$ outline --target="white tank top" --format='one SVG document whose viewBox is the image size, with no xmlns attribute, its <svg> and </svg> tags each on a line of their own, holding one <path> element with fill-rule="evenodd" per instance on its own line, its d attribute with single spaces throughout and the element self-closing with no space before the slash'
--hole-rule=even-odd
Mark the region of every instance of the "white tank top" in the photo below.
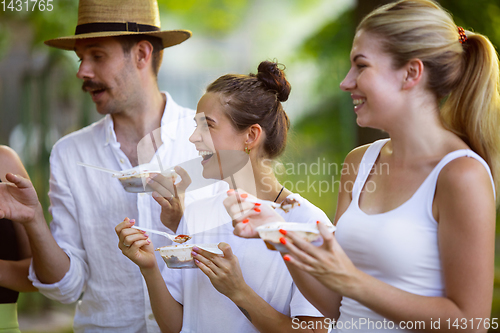
<svg viewBox="0 0 500 333">
<path fill-rule="evenodd" d="M 444 285 L 438 243 L 438 224 L 431 213 L 437 180 L 440 172 L 445 165 L 454 159 L 465 156 L 474 158 L 481 162 L 488 171 L 494 188 L 494 184 L 489 167 L 483 159 L 471 150 L 457 150 L 446 155 L 436 166 L 409 200 L 393 210 L 379 214 L 367 215 L 359 207 L 360 193 L 383 146 L 389 139 L 375 141 L 366 151 L 361 161 L 352 191 L 352 202 L 337 223 L 336 237 L 340 245 L 357 268 L 378 279 L 402 290 L 419 295 L 439 297 L 444 295 Z M 345 297 L 341 301 L 340 315 L 337 325 L 337 332 L 392 332 L 391 327 L 401 332 L 411 332 L 400 328 L 398 323 L 391 325 L 388 320 L 352 299 Z"/>
</svg>

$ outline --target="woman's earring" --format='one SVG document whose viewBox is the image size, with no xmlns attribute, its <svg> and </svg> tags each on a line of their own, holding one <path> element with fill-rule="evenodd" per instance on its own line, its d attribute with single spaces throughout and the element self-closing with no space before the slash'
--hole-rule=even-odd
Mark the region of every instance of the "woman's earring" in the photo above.
<svg viewBox="0 0 500 333">
<path fill-rule="evenodd" d="M 244 151 L 248 154 L 250 154 L 251 149 L 250 149 L 246 146 L 245 145 Z"/>
</svg>

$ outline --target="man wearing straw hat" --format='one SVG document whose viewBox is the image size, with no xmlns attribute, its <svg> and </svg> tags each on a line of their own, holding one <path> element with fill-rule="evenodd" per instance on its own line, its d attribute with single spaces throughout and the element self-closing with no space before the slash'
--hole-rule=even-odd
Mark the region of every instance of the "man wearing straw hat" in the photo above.
<svg viewBox="0 0 500 333">
<path fill-rule="evenodd" d="M 135 217 L 141 226 L 167 231 L 160 221 L 161 208 L 150 195 L 125 192 L 118 180 L 103 172 L 77 166 L 77 161 L 118 171 L 128 169 L 139 164 L 137 146 L 140 140 L 161 126 L 161 148 L 164 152 L 163 165 L 173 166 L 198 156 L 195 147 L 187 141 L 194 129 L 194 111 L 180 107 L 174 102 L 169 94 L 160 92 L 157 85 L 157 74 L 161 62 L 163 49 L 183 42 L 192 35 L 188 30 L 161 31 L 157 0 L 80 0 L 77 25 L 75 35 L 45 41 L 47 45 L 66 50 L 74 50 L 81 61 L 77 75 L 83 82 L 83 90 L 90 93 L 99 113 L 105 115 L 103 119 L 63 138 L 57 142 L 51 153 L 50 208 L 53 218 L 49 232 L 39 202 L 26 200 L 23 204 L 31 209 L 31 215 L 18 216 L 18 220 L 24 224 L 31 241 L 33 256 L 29 277 L 40 292 L 50 298 L 66 303 L 78 301 L 74 322 L 75 332 L 159 332 L 149 301 L 148 290 L 138 268 L 120 252 L 116 245 L 117 240 L 114 228 L 125 217 Z M 158 197 L 163 209 L 178 214 L 180 202 Z M 13 176 L 10 180 L 36 197 L 29 181 Z M 161 236 L 149 235 L 155 245 L 166 242 Z"/>
</svg>

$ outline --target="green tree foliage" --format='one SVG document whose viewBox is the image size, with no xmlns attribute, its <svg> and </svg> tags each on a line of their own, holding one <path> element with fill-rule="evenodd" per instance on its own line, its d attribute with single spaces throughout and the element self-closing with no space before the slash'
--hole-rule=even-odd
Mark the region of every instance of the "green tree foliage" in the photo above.
<svg viewBox="0 0 500 333">
<path fill-rule="evenodd" d="M 334 215 L 343 159 L 354 146 L 356 129 L 351 100 L 349 94 L 341 91 L 339 85 L 349 68 L 350 64 L 349 57 L 355 26 L 354 20 L 355 10 L 350 8 L 336 19 L 330 22 L 304 42 L 297 55 L 298 61 L 313 61 L 318 68 L 319 75 L 315 78 L 314 88 L 320 103 L 311 107 L 306 116 L 292 126 L 287 152 L 281 160 L 285 166 L 290 165 L 287 169 L 291 170 L 291 166 L 300 163 L 311 165 L 320 164 L 321 170 L 319 174 L 296 172 L 282 176 L 284 181 L 289 181 L 291 185 L 297 185 L 293 189 L 320 207 L 333 220 Z M 306 180 L 309 187 L 298 182 Z"/>
<path fill-rule="evenodd" d="M 0 51 L 5 51 L 9 44 L 7 42 L 11 35 L 11 26 L 14 22 L 17 25 L 26 25 L 31 27 L 34 33 L 34 37 L 32 42 L 32 46 L 40 46 L 44 40 L 61 36 L 73 34 L 77 19 L 78 2 L 73 0 L 52 0 L 53 9 L 49 11 L 46 6 L 42 12 L 37 6 L 34 11 L 32 6 L 34 2 L 29 3 L 28 10 L 26 10 L 26 0 L 14 0 L 14 5 L 16 5 L 16 1 L 23 4 L 21 11 L 13 10 L 0 11 Z M 5 0 L 7 6 L 13 0 Z M 45 6 L 48 0 L 42 0 Z"/>
<path fill-rule="evenodd" d="M 476 0 L 472 2 L 469 0 L 440 0 L 440 4 L 452 14 L 457 25 L 461 26 L 465 29 L 483 34 L 487 36 L 497 48 L 500 44 L 500 2 L 488 0 Z"/>
<path fill-rule="evenodd" d="M 250 0 L 186 0 L 182 1 L 170 0 L 159 0 L 158 2 L 161 10 L 175 16 L 183 21 L 183 23 L 191 30 L 197 30 L 202 31 L 207 35 L 213 37 L 218 37 L 236 29 L 241 22 L 241 18 L 244 17 L 250 4 Z"/>
</svg>

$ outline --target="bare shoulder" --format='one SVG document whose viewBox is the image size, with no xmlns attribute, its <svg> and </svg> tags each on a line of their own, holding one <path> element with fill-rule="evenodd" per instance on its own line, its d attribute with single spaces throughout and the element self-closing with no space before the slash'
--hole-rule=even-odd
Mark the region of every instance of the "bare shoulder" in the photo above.
<svg viewBox="0 0 500 333">
<path fill-rule="evenodd" d="M 355 148 L 349 152 L 344 161 L 342 175 L 346 175 L 348 179 L 352 178 L 355 179 L 357 175 L 357 171 L 363 157 L 366 151 L 370 146 L 372 144 L 365 144 L 367 145 L 360 146 Z"/>
<path fill-rule="evenodd" d="M 459 190 L 464 191 L 476 187 L 483 188 L 487 194 L 493 195 L 493 189 L 490 177 L 488 172 L 484 165 L 481 162 L 474 158 L 468 157 L 460 157 L 450 162 L 442 169 L 438 178 L 438 187 L 447 188 L 451 190 Z"/>
<path fill-rule="evenodd" d="M 7 146 L 0 145 L 0 179 L 5 182 L 5 176 L 8 172 L 21 175 L 24 177 L 28 177 L 27 173 L 17 153 L 11 148 Z"/>
<path fill-rule="evenodd" d="M 9 147 L 4 145 L 0 145 L 0 161 L 4 161 L 7 159 L 19 159 L 18 155 L 17 154 L 13 149 Z"/>
<path fill-rule="evenodd" d="M 488 171 L 482 163 L 474 158 L 466 157 L 460 157 L 448 163 L 441 171 L 437 181 L 435 201 L 438 205 L 439 211 L 448 210 L 466 215 L 469 214 L 482 214 L 485 212 L 495 212 L 495 207 L 494 192 L 491 180 Z"/>
<path fill-rule="evenodd" d="M 352 199 L 351 193 L 353 188 L 354 182 L 357 176 L 357 172 L 363 156 L 370 145 L 368 144 L 356 148 L 351 151 L 346 157 L 342 166 L 341 183 L 339 187 L 339 192 L 338 197 L 337 208 L 334 220 L 335 225 L 346 210 L 350 204 Z"/>
<path fill-rule="evenodd" d="M 372 144 L 367 144 L 355 148 L 348 153 L 345 159 L 344 163 L 351 163 L 355 165 L 359 165 L 366 151 L 371 145 Z"/>
<path fill-rule="evenodd" d="M 348 160 L 351 162 L 356 162 L 357 160 L 358 164 L 359 164 L 363 156 L 366 151 L 372 144 L 367 144 L 357 147 L 350 151 L 346 157 L 346 161 Z"/>
</svg>

